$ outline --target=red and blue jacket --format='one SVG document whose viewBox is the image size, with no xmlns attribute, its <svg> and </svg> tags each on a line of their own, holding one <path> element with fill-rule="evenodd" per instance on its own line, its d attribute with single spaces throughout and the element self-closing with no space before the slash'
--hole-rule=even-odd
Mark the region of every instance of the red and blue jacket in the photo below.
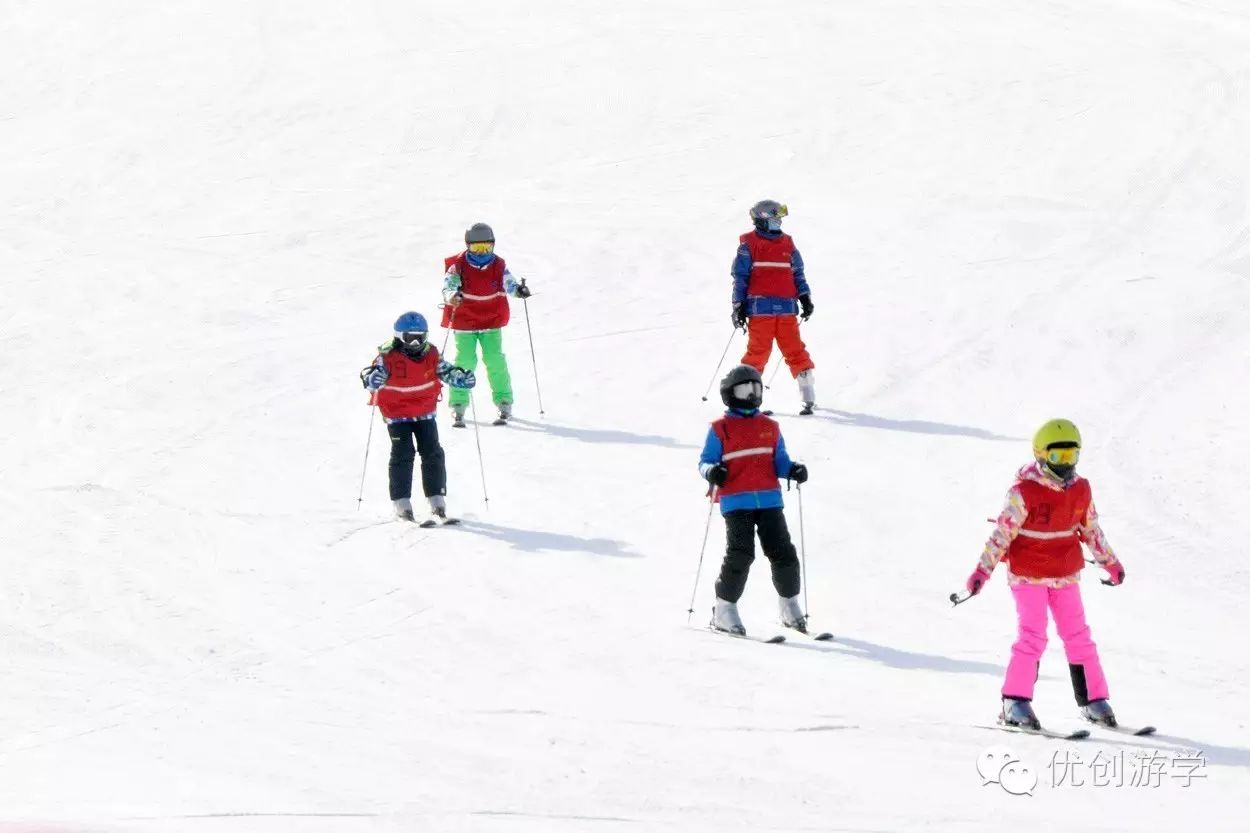
<svg viewBox="0 0 1250 833">
<path fill-rule="evenodd" d="M 739 247 L 731 268 L 734 284 L 732 301 L 736 303 L 745 303 L 747 316 L 798 314 L 798 297 L 811 293 L 806 280 L 803 260 L 792 239 L 784 233 L 752 231 L 741 235 Z"/>
<path fill-rule="evenodd" d="M 778 423 L 757 410 L 745 411 L 731 409 L 711 425 L 700 457 L 699 470 L 704 478 L 712 467 L 722 463 L 728 468 L 728 480 L 717 490 L 722 515 L 739 510 L 782 508 L 783 502 L 779 479 L 788 476 L 792 463 L 787 453 Z"/>
<path fill-rule="evenodd" d="M 452 365 L 441 358 L 438 350 L 428 343 L 415 355 L 405 350 L 395 339 L 380 346 L 379 353 L 372 364 L 361 372 L 361 380 L 370 391 L 369 404 L 378 406 L 386 423 L 414 422 L 434 418 L 444 382 L 453 387 L 472 388 L 476 380 L 472 373 Z M 367 379 L 380 370 L 373 386 Z"/>
</svg>

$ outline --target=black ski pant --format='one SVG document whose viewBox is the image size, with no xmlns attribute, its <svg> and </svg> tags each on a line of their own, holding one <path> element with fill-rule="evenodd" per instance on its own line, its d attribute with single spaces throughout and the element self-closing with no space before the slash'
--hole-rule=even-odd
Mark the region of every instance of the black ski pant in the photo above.
<svg viewBox="0 0 1250 833">
<path fill-rule="evenodd" d="M 743 594 L 750 567 L 755 558 L 754 539 L 757 532 L 763 550 L 771 565 L 773 585 L 780 596 L 790 598 L 800 593 L 800 566 L 795 548 L 791 540 L 783 511 L 780 507 L 771 509 L 735 510 L 724 515 L 727 539 L 726 553 L 716 585 L 716 596 L 723 600 L 736 603 Z"/>
<path fill-rule="evenodd" d="M 392 443 L 389 464 L 389 488 L 391 500 L 410 498 L 412 494 L 413 473 L 416 454 L 420 455 L 423 492 L 426 497 L 446 494 L 446 480 L 445 453 L 439 441 L 436 419 L 424 419 L 419 421 L 388 423 L 387 428 Z"/>
</svg>

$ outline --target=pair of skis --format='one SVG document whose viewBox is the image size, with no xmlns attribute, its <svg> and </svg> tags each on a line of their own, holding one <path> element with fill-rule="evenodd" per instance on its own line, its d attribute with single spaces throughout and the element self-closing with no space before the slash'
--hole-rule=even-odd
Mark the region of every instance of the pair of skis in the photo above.
<svg viewBox="0 0 1250 833">
<path fill-rule="evenodd" d="M 1060 731 L 1043 728 L 1036 729 L 1020 726 L 1011 725 L 999 722 L 992 726 L 978 724 L 977 728 L 993 729 L 1020 734 L 1026 734 L 1058 740 L 1069 741 L 1088 739 L 1091 735 L 1090 730 L 1082 728 L 1070 731 Z M 1092 724 L 1098 728 L 1115 733 L 1141 737 L 1152 735 L 1158 730 L 1153 726 L 1134 727 L 1121 725 L 1114 726 L 1107 726 L 1103 724 Z"/>
<path fill-rule="evenodd" d="M 410 519 L 405 517 L 396 518 L 402 522 L 413 523 L 420 528 L 431 528 L 439 526 L 455 526 L 461 524 L 461 519 L 455 517 L 431 515 L 431 516 L 418 522 L 414 517 Z"/>
<path fill-rule="evenodd" d="M 765 644 L 781 644 L 787 642 L 787 635 L 779 634 L 764 636 L 749 634 L 738 634 L 713 628 L 709 624 L 708 631 L 736 639 L 759 642 Z M 794 632 L 814 641 L 819 642 L 830 641 L 834 638 L 831 632 L 810 633 L 796 630 Z"/>
</svg>

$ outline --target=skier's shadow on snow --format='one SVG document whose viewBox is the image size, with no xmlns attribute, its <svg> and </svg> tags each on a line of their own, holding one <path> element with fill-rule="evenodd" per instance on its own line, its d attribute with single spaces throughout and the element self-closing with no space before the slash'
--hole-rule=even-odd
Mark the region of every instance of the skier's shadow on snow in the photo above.
<svg viewBox="0 0 1250 833">
<path fill-rule="evenodd" d="M 995 441 L 1004 441 L 1019 442 L 1022 438 L 1005 436 L 980 428 L 921 420 L 897 420 L 861 413 L 825 408 L 817 408 L 814 415 L 819 419 L 839 425 L 935 435 L 962 436 Z"/>
<path fill-rule="evenodd" d="M 1004 668 L 1000 665 L 976 661 L 955 659 L 944 656 L 907 651 L 836 634 L 834 641 L 826 643 L 831 651 L 837 648 L 851 648 L 851 651 L 836 651 L 848 655 L 870 659 L 890 667 L 911 670 L 985 674 L 994 677 L 1001 677 Z"/>
<path fill-rule="evenodd" d="M 466 520 L 461 528 L 484 537 L 505 542 L 513 548 L 528 552 L 559 551 L 627 558 L 641 558 L 640 554 L 629 550 L 623 542 L 605 538 L 585 538 L 577 536 L 537 530 L 511 528 L 474 520 Z"/>
<path fill-rule="evenodd" d="M 1160 733 L 1143 737 L 1106 737 L 1100 734 L 1097 738 L 1098 745 L 1120 747 L 1126 750 L 1136 749 L 1152 753 L 1160 751 L 1171 752 L 1200 752 L 1207 763 L 1215 765 L 1236 766 L 1250 768 L 1250 749 L 1239 747 L 1218 745 L 1187 737 Z M 1199 768 L 1194 774 L 1194 781 L 1205 780 L 1210 776 Z"/>
<path fill-rule="evenodd" d="M 621 430 L 606 430 L 579 428 L 542 421 L 534 421 L 513 417 L 509 423 L 523 426 L 529 430 L 547 433 L 553 436 L 591 443 L 634 445 L 650 445 L 666 448 L 698 450 L 697 446 L 682 443 L 673 438 L 660 435 L 638 434 Z"/>
</svg>

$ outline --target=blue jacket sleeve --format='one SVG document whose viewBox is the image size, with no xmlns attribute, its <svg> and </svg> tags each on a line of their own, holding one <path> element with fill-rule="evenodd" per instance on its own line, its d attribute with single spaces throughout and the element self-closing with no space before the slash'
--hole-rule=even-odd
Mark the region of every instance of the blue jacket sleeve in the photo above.
<svg viewBox="0 0 1250 833">
<path fill-rule="evenodd" d="M 721 462 L 723 454 L 723 446 L 714 429 L 710 428 L 700 457 L 699 468 L 700 475 L 706 479 L 707 471 Z"/>
<path fill-rule="evenodd" d="M 805 268 L 803 260 L 799 251 L 795 249 L 792 254 L 791 259 L 791 263 L 798 296 L 810 295 L 810 289 L 805 277 Z"/>
<path fill-rule="evenodd" d="M 777 447 L 774 456 L 775 473 L 780 478 L 787 478 L 793 463 L 788 455 L 783 437 L 779 437 Z"/>
<path fill-rule="evenodd" d="M 752 264 L 750 252 L 746 244 L 741 244 L 738 249 L 731 270 L 734 281 L 732 300 L 735 304 L 747 301 L 747 290 Z"/>
</svg>

